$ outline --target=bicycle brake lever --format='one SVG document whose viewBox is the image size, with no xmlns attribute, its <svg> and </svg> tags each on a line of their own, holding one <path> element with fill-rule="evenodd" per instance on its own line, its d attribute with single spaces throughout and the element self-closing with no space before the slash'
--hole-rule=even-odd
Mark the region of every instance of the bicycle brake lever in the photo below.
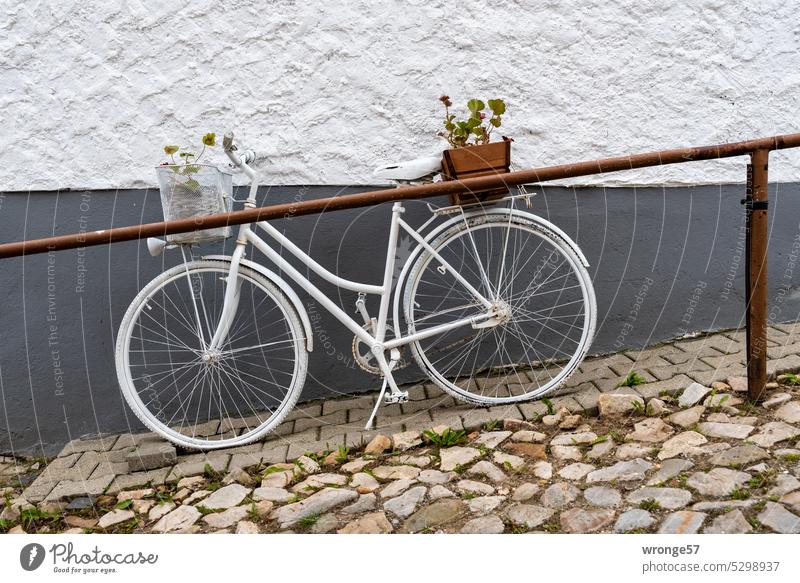
<svg viewBox="0 0 800 583">
<path fill-rule="evenodd" d="M 236 151 L 237 148 L 233 142 L 234 136 L 233 132 L 227 132 L 223 138 L 223 148 L 225 152 Z"/>
</svg>

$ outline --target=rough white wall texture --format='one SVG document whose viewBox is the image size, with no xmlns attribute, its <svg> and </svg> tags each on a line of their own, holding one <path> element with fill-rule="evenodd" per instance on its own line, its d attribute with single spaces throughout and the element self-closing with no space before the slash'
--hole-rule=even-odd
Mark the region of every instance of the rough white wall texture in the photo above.
<svg viewBox="0 0 800 583">
<path fill-rule="evenodd" d="M 509 109 L 503 133 L 515 137 L 514 160 L 521 166 L 545 165 L 671 147 L 709 144 L 800 130 L 800 33 L 797 0 L 712 0 L 687 2 L 522 0 L 503 2 L 429 0 L 331 3 L 315 1 L 138 0 L 23 2 L 5 0 L 0 11 L 0 119 L 3 136 L 0 151 L 0 190 L 76 188 L 122 188 L 155 184 L 152 165 L 161 161 L 160 148 L 165 143 L 184 143 L 207 131 L 234 129 L 245 144 L 268 151 L 264 182 L 275 184 L 372 184 L 371 170 L 382 161 L 428 154 L 441 149 L 439 94 L 448 93 L 457 104 L 472 96 L 506 98 Z M 742 182 L 743 159 L 580 179 L 580 183 Z M 772 155 L 771 180 L 800 181 L 800 153 L 780 153 Z"/>
</svg>

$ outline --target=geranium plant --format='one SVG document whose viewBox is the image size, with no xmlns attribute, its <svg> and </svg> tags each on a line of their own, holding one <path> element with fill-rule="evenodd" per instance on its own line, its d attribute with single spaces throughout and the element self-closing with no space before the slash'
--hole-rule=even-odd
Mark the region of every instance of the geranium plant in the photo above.
<svg viewBox="0 0 800 583">
<path fill-rule="evenodd" d="M 192 175 L 196 173 L 200 170 L 199 163 L 207 148 L 216 146 L 216 137 L 215 133 L 207 133 L 201 137 L 202 148 L 199 155 L 194 154 L 188 147 L 183 147 L 176 145 L 167 145 L 162 150 L 170 157 L 170 161 L 162 163 L 162 166 L 168 167 L 177 174 L 188 178 L 184 185 L 190 188 L 196 187 L 198 184 L 192 184 L 193 180 Z M 175 159 L 175 155 L 179 157 L 179 161 Z"/>
<path fill-rule="evenodd" d="M 502 117 L 506 110 L 505 102 L 501 99 L 490 99 L 485 103 L 479 99 L 470 99 L 467 103 L 468 116 L 464 119 L 458 119 L 456 115 L 450 112 L 452 102 L 448 96 L 444 95 L 439 98 L 445 109 L 444 125 L 445 131 L 439 134 L 454 148 L 486 144 L 490 142 L 492 131 L 501 126 Z"/>
</svg>

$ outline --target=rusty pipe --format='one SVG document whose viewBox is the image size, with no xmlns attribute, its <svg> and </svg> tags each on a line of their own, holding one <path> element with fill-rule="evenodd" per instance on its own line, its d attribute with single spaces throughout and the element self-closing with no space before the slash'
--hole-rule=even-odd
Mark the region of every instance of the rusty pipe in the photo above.
<svg viewBox="0 0 800 583">
<path fill-rule="evenodd" d="M 800 133 L 795 133 L 734 143 L 667 150 L 525 170 L 458 181 L 449 181 L 298 202 L 287 203 L 187 219 L 120 227 L 103 230 L 0 244 L 0 258 L 4 258 L 112 243 L 246 223 L 369 206 L 386 202 L 418 199 L 495 188 L 548 181 L 653 166 L 740 156 L 759 150 L 766 151 L 800 147 Z"/>
</svg>

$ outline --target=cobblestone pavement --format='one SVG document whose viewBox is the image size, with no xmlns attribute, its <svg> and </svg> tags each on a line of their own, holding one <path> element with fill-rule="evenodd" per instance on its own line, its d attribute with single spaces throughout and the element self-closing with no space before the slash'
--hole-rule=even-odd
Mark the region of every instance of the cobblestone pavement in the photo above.
<svg viewBox="0 0 800 583">
<path fill-rule="evenodd" d="M 74 440 L 52 461 L 0 457 L 0 530 L 10 532 L 457 532 L 470 533 L 529 532 L 800 532 L 800 378 L 784 372 L 800 370 L 800 323 L 769 328 L 770 382 L 767 401 L 756 406 L 745 402 L 743 332 L 733 331 L 585 360 L 561 396 L 517 406 L 477 408 L 458 405 L 431 385 L 414 386 L 408 404 L 381 408 L 377 430 L 360 431 L 374 401 L 372 396 L 323 401 L 299 407 L 271 439 L 247 446 L 204 454 L 182 454 L 152 434 L 121 434 Z M 639 385 L 619 386 L 634 371 Z"/>
</svg>

